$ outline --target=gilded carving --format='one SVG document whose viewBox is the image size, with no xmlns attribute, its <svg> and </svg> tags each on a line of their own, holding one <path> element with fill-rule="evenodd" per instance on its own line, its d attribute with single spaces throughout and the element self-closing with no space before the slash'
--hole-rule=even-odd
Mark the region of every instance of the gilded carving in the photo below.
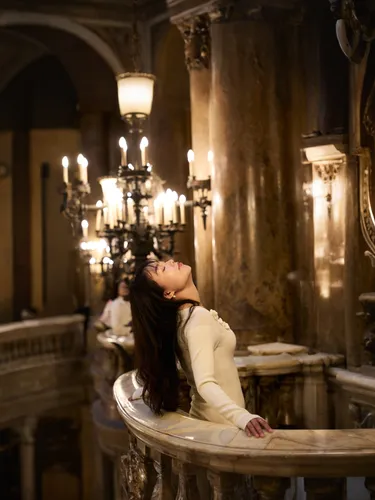
<svg viewBox="0 0 375 500">
<path fill-rule="evenodd" d="M 230 500 L 242 498 L 250 498 L 250 492 L 247 488 L 248 484 L 246 480 L 246 476 L 230 473 L 207 470 L 207 476 L 211 486 L 213 494 L 213 500 Z"/>
<path fill-rule="evenodd" d="M 332 184 L 336 178 L 339 171 L 344 162 L 343 158 L 334 161 L 314 162 L 314 167 L 319 177 L 327 187 L 327 191 L 325 196 L 327 203 L 329 215 L 331 211 L 332 197 Z"/>
<path fill-rule="evenodd" d="M 181 22 L 178 27 L 183 37 L 185 46 L 185 61 L 189 70 L 196 69 L 209 68 L 210 60 L 210 30 L 209 19 L 207 15 L 202 15 L 190 20 Z"/>
<path fill-rule="evenodd" d="M 152 462 L 149 458 L 144 456 L 137 447 L 136 440 L 129 432 L 130 445 L 128 453 L 121 457 L 120 466 L 120 470 L 122 481 L 122 486 L 127 500 L 143 500 L 148 492 L 149 493 L 152 480 L 150 472 L 152 466 Z"/>
<path fill-rule="evenodd" d="M 355 63 L 360 63 L 366 54 L 367 46 L 375 37 L 375 20 L 374 16 L 375 10 L 372 0 L 330 0 L 331 6 L 331 10 L 337 20 L 336 27 L 336 33 L 341 49 L 348 59 Z"/>
<path fill-rule="evenodd" d="M 371 205 L 370 192 L 370 176 L 371 162 L 370 151 L 366 148 L 364 148 L 358 152 L 360 165 L 360 177 L 359 181 L 360 195 L 360 218 L 362 233 L 366 242 L 369 247 L 370 251 L 365 253 L 368 256 L 375 255 L 375 220 Z"/>
<path fill-rule="evenodd" d="M 345 479 L 335 478 L 305 478 L 304 481 L 307 498 L 317 498 L 320 500 L 330 500 L 334 499 L 344 498 L 345 484 Z"/>
<path fill-rule="evenodd" d="M 253 480 L 254 486 L 258 496 L 256 497 L 260 500 L 278 500 L 284 498 L 286 490 L 290 487 L 290 479 L 288 478 L 271 477 L 263 476 L 255 476 Z"/>
</svg>

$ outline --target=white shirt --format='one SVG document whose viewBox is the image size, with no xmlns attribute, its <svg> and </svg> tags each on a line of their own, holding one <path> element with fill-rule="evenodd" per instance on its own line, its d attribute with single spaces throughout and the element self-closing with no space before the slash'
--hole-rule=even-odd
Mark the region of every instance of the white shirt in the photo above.
<svg viewBox="0 0 375 500">
<path fill-rule="evenodd" d="M 121 297 L 118 297 L 110 303 L 110 314 L 109 316 L 110 320 L 108 326 L 110 326 L 114 335 L 121 336 L 126 336 L 130 334 L 130 327 L 128 326 L 132 319 L 131 316 L 131 311 L 130 302 L 125 300 Z"/>
<path fill-rule="evenodd" d="M 186 324 L 189 314 L 189 308 L 184 309 L 179 312 L 181 321 L 179 331 L 179 342 L 182 352 L 181 366 L 191 387 L 192 400 L 190 413 L 192 417 L 219 423 L 224 423 L 244 429 L 250 420 L 260 416 L 249 413 L 245 408 L 245 404 L 237 369 L 234 360 L 234 353 L 236 345 L 236 338 L 229 326 L 220 319 L 215 311 L 209 311 L 202 307 L 195 307 L 190 318 Z"/>
</svg>

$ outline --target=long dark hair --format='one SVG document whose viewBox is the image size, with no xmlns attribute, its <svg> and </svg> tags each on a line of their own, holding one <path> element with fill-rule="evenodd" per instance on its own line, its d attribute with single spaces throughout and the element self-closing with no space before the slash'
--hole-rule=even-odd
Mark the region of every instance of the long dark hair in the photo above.
<svg viewBox="0 0 375 500">
<path fill-rule="evenodd" d="M 192 308 L 199 304 L 190 300 L 173 300 L 164 298 L 164 291 L 150 276 L 146 269 L 155 261 L 148 260 L 139 267 L 129 287 L 135 348 L 135 363 L 137 370 L 137 380 L 143 384 L 143 399 L 155 414 L 160 414 L 164 411 L 176 411 L 179 405 L 179 377 L 177 361 L 181 354 L 181 350 L 178 341 L 178 330 L 180 326 L 178 314 L 179 307 L 184 304 L 191 304 Z M 189 319 L 193 309 L 191 311 L 184 327 Z"/>
</svg>

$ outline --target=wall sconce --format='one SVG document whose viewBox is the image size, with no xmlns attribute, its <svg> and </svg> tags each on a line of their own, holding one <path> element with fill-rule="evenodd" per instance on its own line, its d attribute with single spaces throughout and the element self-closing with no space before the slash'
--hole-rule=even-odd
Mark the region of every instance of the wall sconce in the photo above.
<svg viewBox="0 0 375 500">
<path fill-rule="evenodd" d="M 188 189 L 191 189 L 198 194 L 197 198 L 192 203 L 193 207 L 199 207 L 201 210 L 201 215 L 202 217 L 204 230 L 206 230 L 207 224 L 207 211 L 208 207 L 212 205 L 211 199 L 210 201 L 208 197 L 211 188 L 211 178 L 209 175 L 207 179 L 196 179 L 194 172 L 194 152 L 191 150 L 189 150 L 187 156 L 189 164 L 189 175 L 187 185 Z M 208 162 L 210 167 L 210 171 L 212 171 L 213 155 L 212 151 L 209 151 L 207 157 Z"/>
<path fill-rule="evenodd" d="M 328 216 L 331 216 L 332 206 L 332 186 L 345 160 L 345 156 L 334 144 L 327 144 L 325 145 L 315 146 L 304 149 L 304 153 L 307 161 L 303 162 L 311 165 L 314 169 L 317 177 L 311 184 L 307 183 L 303 183 L 304 199 L 304 204 L 307 205 L 309 196 L 315 199 L 320 198 L 325 198 L 327 206 Z"/>
</svg>

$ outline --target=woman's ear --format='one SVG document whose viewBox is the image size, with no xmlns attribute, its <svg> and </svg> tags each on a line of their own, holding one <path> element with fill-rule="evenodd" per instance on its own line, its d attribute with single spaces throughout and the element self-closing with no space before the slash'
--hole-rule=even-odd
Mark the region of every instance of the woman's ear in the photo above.
<svg viewBox="0 0 375 500">
<path fill-rule="evenodd" d="M 164 298 L 165 298 L 170 300 L 175 298 L 175 292 L 170 292 L 164 291 Z"/>
</svg>

